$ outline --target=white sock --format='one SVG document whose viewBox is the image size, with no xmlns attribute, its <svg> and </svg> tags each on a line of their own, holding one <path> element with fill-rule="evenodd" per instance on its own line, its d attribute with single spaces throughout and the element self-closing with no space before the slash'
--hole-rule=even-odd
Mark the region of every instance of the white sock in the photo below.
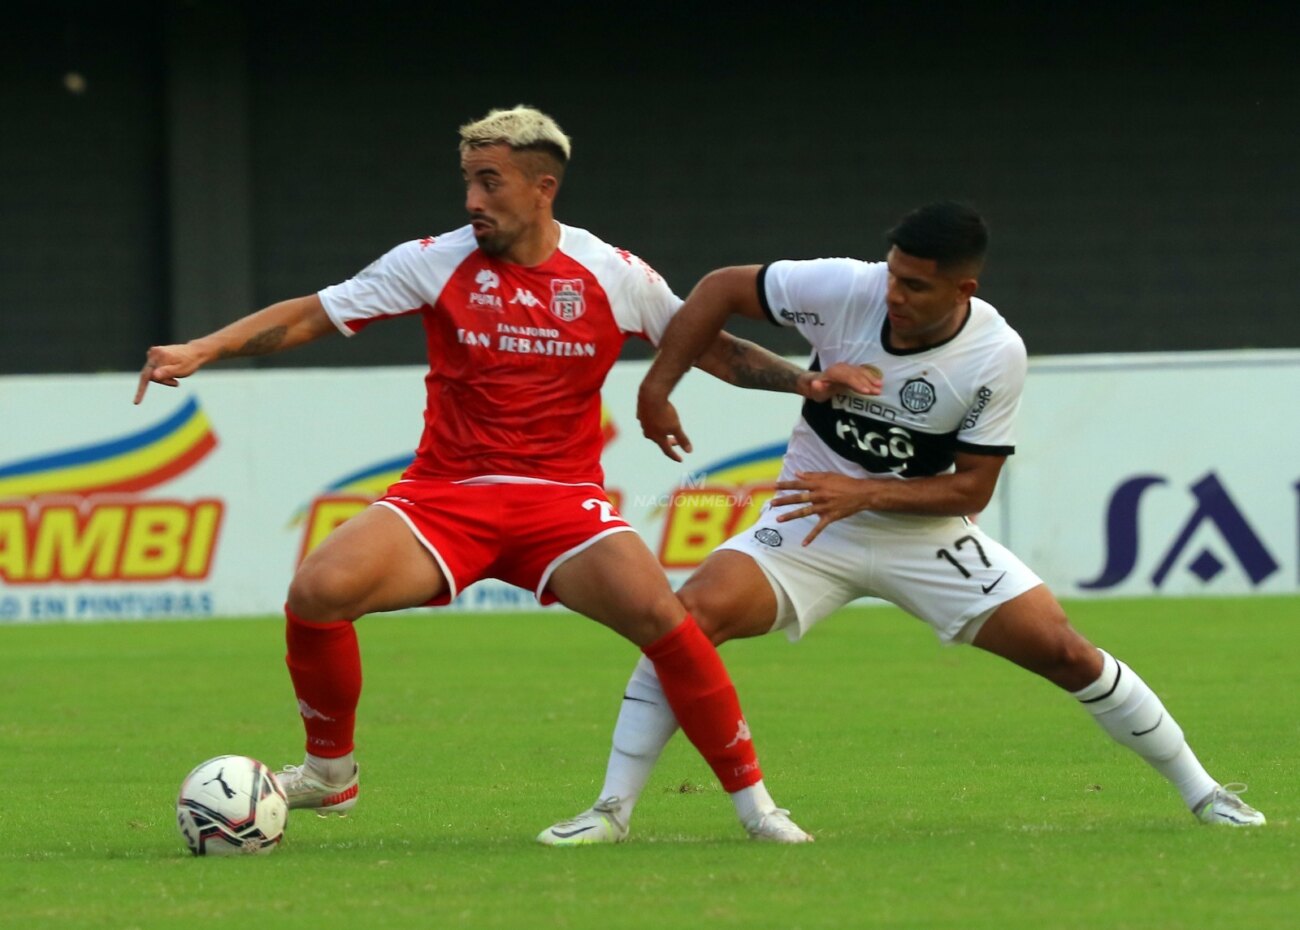
<svg viewBox="0 0 1300 930">
<path fill-rule="evenodd" d="M 612 738 L 612 747 L 600 799 L 617 797 L 622 801 L 620 813 L 626 825 L 662 751 L 679 726 L 665 696 L 652 662 L 642 655 L 629 680 Z"/>
<path fill-rule="evenodd" d="M 760 780 L 754 784 L 730 794 L 738 816 L 742 823 L 748 826 L 756 823 L 764 815 L 776 809 L 776 805 L 765 787 L 764 782 Z"/>
<path fill-rule="evenodd" d="M 1137 753 L 1174 785 L 1189 809 L 1205 798 L 1218 784 L 1201 765 L 1185 740 L 1182 730 L 1147 684 L 1126 665 L 1100 649 L 1104 667 L 1098 680 L 1073 695 L 1113 739 Z"/>
<path fill-rule="evenodd" d="M 351 778 L 355 769 L 354 755 L 349 753 L 344 756 L 333 758 L 320 757 L 310 754 L 306 755 L 305 767 L 319 779 L 332 786 L 341 786 L 347 783 Z"/>
</svg>

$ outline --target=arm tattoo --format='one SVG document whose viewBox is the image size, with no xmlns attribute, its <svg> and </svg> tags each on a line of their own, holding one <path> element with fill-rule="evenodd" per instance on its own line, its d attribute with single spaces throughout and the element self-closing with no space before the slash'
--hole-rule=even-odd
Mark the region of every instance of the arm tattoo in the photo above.
<svg viewBox="0 0 1300 930">
<path fill-rule="evenodd" d="M 222 348 L 219 359 L 225 359 L 244 356 L 269 354 L 278 350 L 283 342 L 287 333 L 287 327 L 282 325 L 268 328 L 260 332 L 249 339 L 238 349 Z"/>
<path fill-rule="evenodd" d="M 775 354 L 744 340 L 737 339 L 732 342 L 727 360 L 729 380 L 738 387 L 779 392 L 795 393 L 800 370 Z"/>
</svg>

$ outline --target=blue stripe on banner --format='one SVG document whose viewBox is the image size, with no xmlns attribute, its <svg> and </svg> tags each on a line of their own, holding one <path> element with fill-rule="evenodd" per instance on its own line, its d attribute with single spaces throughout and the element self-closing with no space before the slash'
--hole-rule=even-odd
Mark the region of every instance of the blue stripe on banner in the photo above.
<svg viewBox="0 0 1300 930">
<path fill-rule="evenodd" d="M 698 480 L 703 476 L 764 459 L 783 457 L 786 451 L 788 444 L 785 440 L 713 464 L 691 475 L 691 480 Z"/>
<path fill-rule="evenodd" d="M 194 397 L 190 397 L 176 412 L 159 423 L 140 432 L 117 439 L 49 455 L 22 460 L 0 467 L 0 478 L 34 473 L 90 463 L 136 451 L 161 439 L 175 431 L 198 412 L 198 405 Z"/>
</svg>

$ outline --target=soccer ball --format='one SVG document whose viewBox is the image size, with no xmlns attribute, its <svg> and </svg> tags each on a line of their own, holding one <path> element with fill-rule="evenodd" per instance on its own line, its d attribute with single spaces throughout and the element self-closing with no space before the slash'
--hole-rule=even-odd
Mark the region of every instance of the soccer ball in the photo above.
<svg viewBox="0 0 1300 930">
<path fill-rule="evenodd" d="M 270 852 L 282 839 L 288 812 L 287 798 L 274 775 L 261 761 L 238 755 L 224 755 L 207 760 L 192 770 L 182 783 L 177 802 L 178 830 L 195 856 Z"/>
</svg>

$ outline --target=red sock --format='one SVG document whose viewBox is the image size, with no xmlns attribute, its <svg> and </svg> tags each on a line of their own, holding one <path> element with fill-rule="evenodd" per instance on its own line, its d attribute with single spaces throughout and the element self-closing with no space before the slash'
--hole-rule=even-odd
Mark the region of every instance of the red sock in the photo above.
<svg viewBox="0 0 1300 930">
<path fill-rule="evenodd" d="M 286 607 L 286 660 L 307 734 L 306 752 L 320 757 L 335 758 L 352 752 L 356 709 L 360 696 L 362 680 L 359 648 L 352 620 L 343 620 L 326 623 L 310 623 L 296 616 Z"/>
<path fill-rule="evenodd" d="M 708 763 L 728 792 L 738 791 L 761 780 L 762 775 L 747 725 L 743 718 L 737 695 L 728 673 L 716 650 L 689 614 L 678 627 L 642 650 L 653 662 L 665 695 L 682 729 Z"/>
</svg>

